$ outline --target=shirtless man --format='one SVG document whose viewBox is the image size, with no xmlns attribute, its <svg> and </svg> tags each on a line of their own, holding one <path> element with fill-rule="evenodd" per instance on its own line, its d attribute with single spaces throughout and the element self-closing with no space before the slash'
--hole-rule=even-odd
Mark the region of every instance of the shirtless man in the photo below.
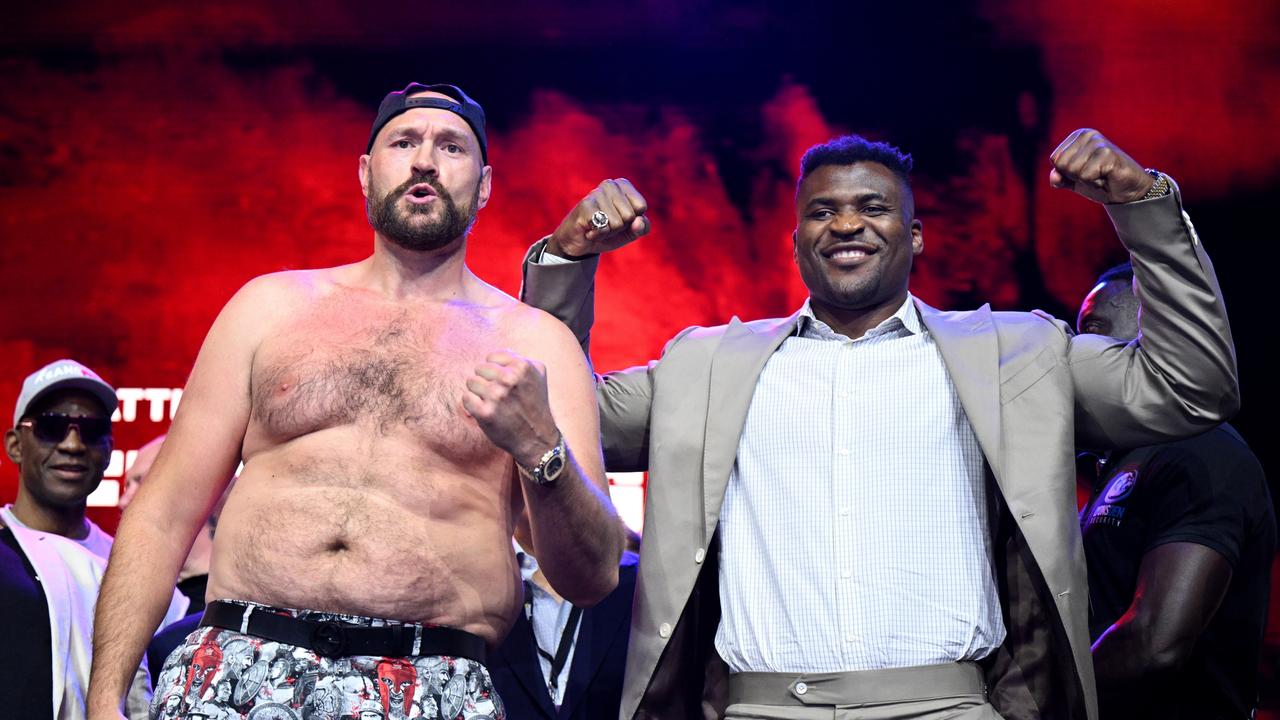
<svg viewBox="0 0 1280 720">
<path fill-rule="evenodd" d="M 484 649 L 502 640 L 521 603 L 520 577 L 510 541 L 516 516 L 527 510 L 547 578 L 573 603 L 591 605 L 614 588 L 622 541 L 619 522 L 606 494 L 592 377 L 576 340 L 559 322 L 510 298 L 477 278 L 465 265 L 466 234 L 492 191 L 482 109 L 456 86 L 413 84 L 384 98 L 358 171 L 375 240 L 372 256 L 348 266 L 265 275 L 248 282 L 226 305 L 204 340 L 166 443 L 122 523 L 99 604 L 89 708 L 92 718 L 117 718 L 125 686 L 161 616 L 187 549 L 243 457 L 244 467 L 219 519 L 208 588 L 210 603 L 203 624 L 165 664 L 171 686 L 156 687 L 153 714 L 179 696 L 184 709 L 219 702 L 218 682 L 232 684 L 228 707 L 240 715 L 267 701 L 262 717 L 298 717 L 309 699 L 303 690 L 333 672 L 362 674 L 370 681 L 341 699 L 343 715 L 380 702 L 384 715 L 400 714 L 413 705 L 439 705 L 442 717 L 504 716 L 482 665 Z M 255 664 L 239 673 L 225 666 L 223 646 L 246 635 L 255 647 Z M 444 668 L 448 681 L 427 683 L 418 667 Z M 289 660 L 290 671 L 275 679 L 268 672 L 275 660 Z M 380 689 L 395 681 L 396 708 Z M 482 681 L 468 688 L 467 673 L 478 671 Z"/>
</svg>

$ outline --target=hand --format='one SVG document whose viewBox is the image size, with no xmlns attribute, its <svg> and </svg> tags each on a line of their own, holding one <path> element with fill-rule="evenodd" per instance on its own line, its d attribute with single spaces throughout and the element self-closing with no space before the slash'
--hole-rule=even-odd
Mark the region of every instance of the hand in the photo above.
<svg viewBox="0 0 1280 720">
<path fill-rule="evenodd" d="M 627 178 L 618 178 L 604 181 L 573 208 L 552 235 L 547 246 L 547 252 L 564 257 L 600 254 L 625 245 L 648 233 L 652 225 L 646 215 L 647 203 Z M 609 217 L 608 227 L 597 229 L 591 223 L 591 218 L 598 210 Z"/>
<path fill-rule="evenodd" d="M 1050 182 L 1053 187 L 1069 189 L 1095 202 L 1111 204 L 1131 202 L 1142 199 L 1154 184 L 1154 178 L 1139 164 L 1096 130 L 1085 128 L 1071 133 L 1051 154 Z"/>
<path fill-rule="evenodd" d="M 466 383 L 467 390 L 462 399 L 463 407 L 477 422 L 493 444 L 507 452 L 521 465 L 527 468 L 536 465 L 544 454 L 557 443 L 559 432 L 550 409 L 544 364 L 507 351 L 500 351 L 486 355 L 485 362 L 476 367 L 475 373 Z"/>
</svg>

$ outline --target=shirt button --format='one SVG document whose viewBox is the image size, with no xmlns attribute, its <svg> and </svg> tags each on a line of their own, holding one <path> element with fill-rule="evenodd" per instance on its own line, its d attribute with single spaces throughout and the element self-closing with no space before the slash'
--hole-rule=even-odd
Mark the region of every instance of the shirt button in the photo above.
<svg viewBox="0 0 1280 720">
<path fill-rule="evenodd" d="M 851 578 L 851 570 L 846 569 L 842 573 L 842 577 L 846 579 Z"/>
<path fill-rule="evenodd" d="M 848 643 L 853 643 L 857 640 L 856 636 L 852 635 L 849 635 L 845 637 L 845 642 Z"/>
<path fill-rule="evenodd" d="M 850 451 L 846 448 L 839 448 L 837 451 L 838 454 L 842 456 L 846 456 L 850 454 Z"/>
<path fill-rule="evenodd" d="M 841 390 L 837 392 L 837 398 L 842 399 L 847 399 L 849 396 L 849 392 Z"/>
<path fill-rule="evenodd" d="M 850 513 L 850 509 L 847 507 L 842 507 L 840 510 L 840 514 L 843 516 L 848 516 Z"/>
<path fill-rule="evenodd" d="M 705 550 L 702 548 L 698 548 L 694 554 L 694 562 L 699 564 L 702 563 L 705 558 Z"/>
<path fill-rule="evenodd" d="M 806 683 L 801 681 L 796 683 L 794 688 L 797 695 L 803 695 L 807 693 L 808 687 Z"/>
<path fill-rule="evenodd" d="M 659 633 L 660 637 L 664 638 L 669 638 L 673 629 L 669 623 L 662 623 L 659 628 Z"/>
</svg>

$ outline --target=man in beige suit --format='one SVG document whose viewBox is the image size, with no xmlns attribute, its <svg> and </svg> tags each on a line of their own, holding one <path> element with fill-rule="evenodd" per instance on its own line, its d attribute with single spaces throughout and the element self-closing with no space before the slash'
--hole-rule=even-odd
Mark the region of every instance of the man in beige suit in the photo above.
<svg viewBox="0 0 1280 720">
<path fill-rule="evenodd" d="M 1069 325 L 1041 313 L 935 310 L 907 293 L 910 265 L 925 243 L 909 186 L 910 156 L 853 135 L 806 152 L 796 198 L 795 260 L 811 297 L 792 317 L 687 329 L 670 342 L 659 361 L 598 378 L 601 424 L 608 469 L 650 472 L 643 548 L 621 714 L 622 718 L 1096 718 L 1085 570 L 1075 512 L 1073 450 L 1077 440 L 1093 446 L 1141 445 L 1208 429 L 1233 414 L 1238 404 L 1233 343 L 1213 270 L 1167 176 L 1144 168 L 1094 130 L 1079 130 L 1051 154 L 1050 183 L 1105 205 L 1143 287 L 1142 334 L 1133 342 L 1073 333 Z M 565 319 L 585 345 L 592 320 L 594 256 L 648 232 L 645 201 L 626 180 L 603 182 L 526 259 L 525 300 Z"/>
</svg>

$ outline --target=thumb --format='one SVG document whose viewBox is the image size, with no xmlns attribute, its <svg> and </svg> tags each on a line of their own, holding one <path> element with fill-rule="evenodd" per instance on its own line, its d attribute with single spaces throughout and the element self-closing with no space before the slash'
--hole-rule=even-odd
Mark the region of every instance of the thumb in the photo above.
<svg viewBox="0 0 1280 720">
<path fill-rule="evenodd" d="M 639 238 L 649 233 L 651 229 L 651 224 L 647 217 L 643 215 L 638 215 L 632 222 L 629 229 L 633 238 Z"/>
<path fill-rule="evenodd" d="M 1071 189 L 1074 185 L 1074 183 L 1061 174 L 1056 167 L 1050 170 L 1049 181 L 1051 186 L 1056 188 Z"/>
</svg>

